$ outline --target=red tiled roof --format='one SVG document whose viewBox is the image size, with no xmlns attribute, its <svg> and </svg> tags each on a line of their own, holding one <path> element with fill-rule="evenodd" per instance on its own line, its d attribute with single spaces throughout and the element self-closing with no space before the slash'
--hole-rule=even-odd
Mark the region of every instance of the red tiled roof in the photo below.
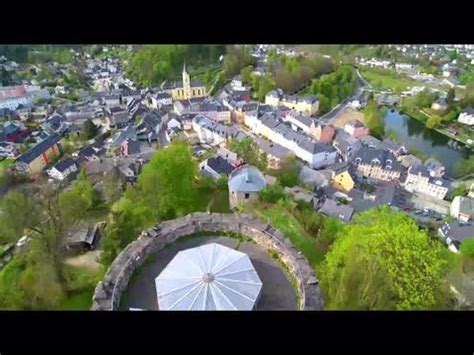
<svg viewBox="0 0 474 355">
<path fill-rule="evenodd" d="M 0 88 L 0 99 L 2 99 L 18 97 L 24 96 L 26 93 L 26 89 L 22 86 L 17 86 L 13 87 L 8 87 Z"/>
</svg>

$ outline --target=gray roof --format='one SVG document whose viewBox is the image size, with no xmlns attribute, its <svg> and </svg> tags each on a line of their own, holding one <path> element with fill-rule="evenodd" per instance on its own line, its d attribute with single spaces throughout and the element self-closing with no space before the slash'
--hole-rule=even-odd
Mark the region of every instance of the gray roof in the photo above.
<svg viewBox="0 0 474 355">
<path fill-rule="evenodd" d="M 246 165 L 237 169 L 230 175 L 228 184 L 229 190 L 233 191 L 242 192 L 257 192 L 265 188 L 266 184 L 266 180 L 264 176 L 255 166 Z"/>
<path fill-rule="evenodd" d="M 344 221 L 344 222 L 348 222 L 352 217 L 354 210 L 352 207 L 338 203 L 337 201 L 330 199 L 326 199 L 323 205 L 320 210 L 320 213 L 329 216 L 335 217 L 340 219 Z"/>
<path fill-rule="evenodd" d="M 449 238 L 458 246 L 465 240 L 470 239 L 474 237 L 474 224 L 460 224 L 457 222 L 448 223 L 446 222 L 440 229 L 444 236 Z"/>
<path fill-rule="evenodd" d="M 68 168 L 76 164 L 74 160 L 70 158 L 68 158 L 66 159 L 61 161 L 54 165 L 54 168 L 60 172 L 62 172 Z"/>
<path fill-rule="evenodd" d="M 40 155 L 55 144 L 56 144 L 60 141 L 61 137 L 57 134 L 53 134 L 38 144 L 33 147 L 28 151 L 20 156 L 17 160 L 17 161 L 28 164 L 32 162 L 34 160 Z"/>
<path fill-rule="evenodd" d="M 360 159 L 360 163 L 366 164 L 370 164 L 374 161 L 379 160 L 380 166 L 384 169 L 390 166 L 393 171 L 401 171 L 401 166 L 400 164 L 392 153 L 386 150 L 373 149 L 365 147 L 360 148 L 355 155 L 354 154 L 355 159 Z"/>
<path fill-rule="evenodd" d="M 459 212 L 465 214 L 467 214 L 471 216 L 474 216 L 474 200 L 468 197 L 460 196 L 459 199 L 457 199 L 459 202 Z"/>
<path fill-rule="evenodd" d="M 373 193 L 366 193 L 360 190 L 353 189 L 347 195 L 353 199 L 350 203 L 351 207 L 353 207 L 356 212 L 360 212 L 383 205 L 392 204 L 395 194 L 395 184 L 391 182 L 378 183 L 376 189 Z M 372 200 L 371 196 L 376 196 Z"/>
<path fill-rule="evenodd" d="M 301 168 L 299 175 L 299 179 L 305 183 L 315 187 L 324 186 L 328 185 L 329 181 L 328 177 L 326 175 L 319 171 L 310 168 L 305 165 L 304 164 Z"/>
<path fill-rule="evenodd" d="M 278 144 L 264 139 L 259 137 L 255 137 L 254 139 L 260 149 L 270 155 L 281 159 L 293 153 L 290 150 Z"/>
</svg>

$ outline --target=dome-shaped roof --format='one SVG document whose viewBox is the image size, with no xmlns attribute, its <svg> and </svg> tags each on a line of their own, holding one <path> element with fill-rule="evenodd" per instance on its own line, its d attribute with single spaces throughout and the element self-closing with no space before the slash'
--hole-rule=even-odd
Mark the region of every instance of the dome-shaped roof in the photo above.
<svg viewBox="0 0 474 355">
<path fill-rule="evenodd" d="M 212 243 L 179 252 L 155 280 L 159 306 L 159 310 L 252 310 L 258 300 L 262 286 L 262 283 L 249 258 L 246 254 L 216 243 Z"/>
<path fill-rule="evenodd" d="M 229 189 L 233 191 L 244 192 L 257 192 L 263 189 L 266 185 L 266 181 L 264 176 L 255 166 L 246 165 L 237 169 L 230 175 L 228 185 Z"/>
</svg>

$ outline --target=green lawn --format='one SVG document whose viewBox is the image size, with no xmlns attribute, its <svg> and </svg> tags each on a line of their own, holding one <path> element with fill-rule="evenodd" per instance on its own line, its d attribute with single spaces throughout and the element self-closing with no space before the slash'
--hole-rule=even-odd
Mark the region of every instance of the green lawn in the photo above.
<svg viewBox="0 0 474 355">
<path fill-rule="evenodd" d="M 405 91 L 409 87 L 419 86 L 422 84 L 415 80 L 407 78 L 400 77 L 394 70 L 386 70 L 367 68 L 362 68 L 360 71 L 362 76 L 376 89 L 386 90 L 390 89 L 394 91 Z"/>
<path fill-rule="evenodd" d="M 13 165 L 14 161 L 15 160 L 9 159 L 5 159 L 0 161 L 0 169 L 6 169 L 12 165 Z"/>
<path fill-rule="evenodd" d="M 308 260 L 311 265 L 315 268 L 324 260 L 324 251 L 319 246 L 315 239 L 308 235 L 296 219 L 296 218 L 286 211 L 281 207 L 275 205 L 267 209 L 259 209 L 253 210 L 256 214 L 278 229 L 288 237 L 296 248 L 302 252 Z"/>
</svg>

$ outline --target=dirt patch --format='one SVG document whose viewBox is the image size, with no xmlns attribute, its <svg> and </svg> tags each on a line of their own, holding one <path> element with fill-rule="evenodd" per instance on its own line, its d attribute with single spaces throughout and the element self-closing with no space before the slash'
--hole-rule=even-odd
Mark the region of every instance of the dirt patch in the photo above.
<svg viewBox="0 0 474 355">
<path fill-rule="evenodd" d="M 344 128 L 345 124 L 351 120 L 356 119 L 363 123 L 364 123 L 364 115 L 363 113 L 356 110 L 349 108 L 347 108 L 343 110 L 337 115 L 330 120 L 329 123 L 338 128 Z"/>
<path fill-rule="evenodd" d="M 91 270 L 99 270 L 100 266 L 99 260 L 100 254 L 100 250 L 95 250 L 93 251 L 87 252 L 83 254 L 72 257 L 67 258 L 65 261 L 66 264 L 73 266 L 90 269 Z"/>
</svg>

